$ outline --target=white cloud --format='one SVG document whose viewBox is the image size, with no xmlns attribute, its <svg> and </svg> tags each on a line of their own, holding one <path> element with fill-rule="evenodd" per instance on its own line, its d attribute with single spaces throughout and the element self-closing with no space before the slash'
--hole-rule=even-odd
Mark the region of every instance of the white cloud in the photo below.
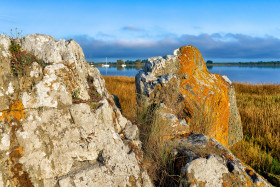
<svg viewBox="0 0 280 187">
<path fill-rule="evenodd" d="M 272 36 L 254 37 L 248 35 L 240 34 L 225 33 L 225 34 L 216 33 L 214 34 L 209 34 L 191 35 L 187 34 L 175 37 L 175 35 L 167 35 L 163 38 L 157 40 L 145 39 L 141 39 L 125 40 L 123 39 L 106 41 L 102 40 L 97 40 L 91 37 L 84 35 L 76 36 L 72 37 L 83 47 L 86 57 L 105 57 L 103 56 L 117 57 L 121 56 L 126 57 L 147 57 L 171 54 L 173 50 L 185 45 L 192 45 L 196 47 L 201 51 L 203 56 L 209 58 L 227 58 L 231 59 L 238 58 L 280 58 L 280 39 Z"/>
</svg>

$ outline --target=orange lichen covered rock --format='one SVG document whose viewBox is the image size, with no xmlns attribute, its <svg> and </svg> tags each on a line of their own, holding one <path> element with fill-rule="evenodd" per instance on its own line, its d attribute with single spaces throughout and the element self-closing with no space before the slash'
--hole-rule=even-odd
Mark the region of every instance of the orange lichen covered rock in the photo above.
<svg viewBox="0 0 280 187">
<path fill-rule="evenodd" d="M 231 145 L 237 141 L 230 141 L 229 129 L 232 124 L 230 124 L 230 118 L 231 114 L 230 107 L 231 105 L 229 97 L 229 90 L 231 85 L 227 82 L 224 79 L 221 75 L 217 74 L 212 74 L 207 70 L 206 65 L 199 51 L 195 47 L 191 46 L 185 46 L 180 49 L 181 55 L 179 56 L 179 60 L 180 66 L 179 73 L 181 80 L 181 86 L 180 93 L 184 96 L 185 100 L 185 110 L 190 116 L 189 120 L 192 125 L 200 125 L 201 121 L 197 119 L 194 115 L 198 115 L 204 119 L 205 127 L 204 133 L 218 140 L 221 144 L 226 146 L 230 144 Z M 237 118 L 240 128 L 240 133 L 242 136 L 241 122 Z M 235 138 L 239 141 L 243 136 Z M 198 130 L 202 130 L 195 127 L 192 129 Z"/>
<path fill-rule="evenodd" d="M 143 70 L 136 75 L 136 89 L 142 100 L 147 100 L 151 103 L 159 103 L 163 102 L 179 118 L 186 119 L 192 132 L 209 135 L 212 138 L 216 138 L 223 146 L 230 146 L 237 142 L 243 138 L 242 127 L 238 110 L 236 105 L 234 89 L 229 79 L 225 76 L 210 73 L 207 68 L 200 52 L 193 46 L 189 45 L 180 48 L 174 51 L 174 55 L 168 55 L 164 58 L 160 57 L 154 57 L 149 59 Z"/>
<path fill-rule="evenodd" d="M 155 119 L 164 124 L 163 129 L 167 131 L 169 136 L 163 138 L 168 148 L 172 148 L 171 154 L 172 156 L 173 167 L 168 174 L 173 177 L 176 184 L 179 186 L 272 186 L 253 170 L 249 170 L 229 151 L 228 147 L 243 138 L 240 116 L 236 104 L 235 94 L 234 89 L 230 81 L 227 77 L 216 74 L 211 74 L 208 70 L 200 52 L 194 46 L 184 46 L 174 51 L 174 55 L 168 55 L 165 57 L 155 57 L 149 58 L 144 67 L 136 76 L 136 80 L 137 100 L 139 105 L 148 106 L 155 110 Z"/>
</svg>

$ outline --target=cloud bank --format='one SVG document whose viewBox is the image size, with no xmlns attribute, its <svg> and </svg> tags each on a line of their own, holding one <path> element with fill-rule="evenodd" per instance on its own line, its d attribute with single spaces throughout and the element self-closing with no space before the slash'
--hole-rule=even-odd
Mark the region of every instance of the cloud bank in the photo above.
<svg viewBox="0 0 280 187">
<path fill-rule="evenodd" d="M 144 57 L 161 56 L 173 53 L 173 50 L 185 45 L 192 45 L 198 48 L 205 58 L 220 58 L 235 59 L 239 58 L 248 59 L 257 58 L 261 59 L 268 58 L 280 58 L 280 39 L 272 36 L 258 37 L 254 37 L 242 34 L 231 34 L 233 33 L 223 34 L 218 33 L 214 34 L 187 35 L 189 34 L 178 36 L 173 36 L 167 37 L 157 40 L 140 39 L 128 40 L 114 40 L 108 41 L 100 40 L 84 35 L 75 36 L 72 38 L 80 44 L 84 51 L 86 58 L 116 57 Z"/>
</svg>

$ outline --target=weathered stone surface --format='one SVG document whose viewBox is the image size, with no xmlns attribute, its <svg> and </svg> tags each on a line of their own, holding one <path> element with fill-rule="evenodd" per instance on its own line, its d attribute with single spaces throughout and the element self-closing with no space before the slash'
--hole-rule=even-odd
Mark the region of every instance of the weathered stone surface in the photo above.
<svg viewBox="0 0 280 187">
<path fill-rule="evenodd" d="M 30 51 L 48 63 L 43 69 L 38 63 L 34 62 L 27 68 L 24 76 L 18 77 L 11 73 L 9 51 L 10 39 L 4 35 L 0 35 L 0 157 L 0 186 L 143 186 L 152 186 L 151 182 L 144 169 L 140 167 L 141 157 L 138 157 L 140 151 L 141 144 L 138 138 L 138 128 L 124 117 L 105 88 L 105 83 L 98 70 L 88 65 L 85 60 L 81 47 L 72 40 L 56 40 L 49 36 L 35 34 L 24 37 L 19 40 L 22 49 Z"/>
<path fill-rule="evenodd" d="M 165 136 L 165 139 L 171 139 L 175 137 L 182 136 L 180 135 L 188 134 L 190 130 L 188 125 L 185 119 L 178 119 L 176 115 L 174 115 L 170 109 L 166 107 L 163 103 L 161 103 L 158 109 L 158 112 L 154 115 L 156 115 L 155 118 L 165 123 L 167 123 L 167 126 L 171 128 L 169 128 L 170 133 L 169 131 L 170 136 Z"/>
<path fill-rule="evenodd" d="M 96 90 L 96 91 L 99 95 L 109 97 L 107 90 L 105 86 L 105 81 L 102 77 L 100 73 L 97 68 L 92 68 L 87 62 L 86 64 L 86 68 L 88 72 L 88 75 L 87 80 L 89 85 L 92 84 Z"/>
<path fill-rule="evenodd" d="M 11 67 L 9 66 L 10 62 L 10 58 L 9 47 L 11 42 L 8 36 L 1 34 L 0 37 L 0 87 L 0 101 L 1 105 L 0 106 L 0 111 L 8 109 L 11 103 L 11 100 L 15 100 L 18 96 L 18 82 L 16 78 L 12 75 L 11 71 Z"/>
<path fill-rule="evenodd" d="M 137 126 L 132 124 L 129 120 L 124 130 L 123 131 L 124 136 L 128 139 L 131 140 L 135 140 L 139 139 L 139 130 Z"/>
<path fill-rule="evenodd" d="M 149 58 L 143 69 L 136 76 L 136 89 L 139 96 L 138 101 L 152 103 L 163 103 L 171 110 L 170 112 L 176 115 L 179 120 L 186 119 L 190 128 L 206 134 L 213 138 L 215 138 L 223 145 L 230 146 L 237 142 L 243 138 L 242 127 L 240 118 L 235 99 L 235 94 L 233 86 L 227 77 L 216 74 L 212 74 L 208 71 L 205 63 L 199 51 L 194 47 L 189 45 L 180 48 L 174 51 L 174 55 L 169 55 L 165 57 L 157 57 Z"/>
<path fill-rule="evenodd" d="M 172 143 L 177 145 L 175 151 L 174 149 L 175 165 L 180 175 L 180 186 L 203 186 L 207 187 L 218 186 L 272 186 L 268 182 L 259 175 L 251 168 L 241 163 L 228 149 L 223 146 L 216 140 L 203 135 L 191 134 L 187 138 L 174 140 Z"/>
</svg>

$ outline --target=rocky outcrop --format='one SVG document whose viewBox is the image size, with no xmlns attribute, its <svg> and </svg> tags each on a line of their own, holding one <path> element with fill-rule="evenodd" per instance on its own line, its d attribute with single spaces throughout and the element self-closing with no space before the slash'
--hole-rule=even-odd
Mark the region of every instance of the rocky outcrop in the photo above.
<svg viewBox="0 0 280 187">
<path fill-rule="evenodd" d="M 175 161 L 175 166 L 177 171 L 178 171 L 177 175 L 180 175 L 179 186 L 203 186 L 207 187 L 220 186 L 271 186 L 268 182 L 259 175 L 251 168 L 243 164 L 226 148 L 214 139 L 208 137 L 203 135 L 191 134 L 186 138 L 173 140 L 171 144 L 176 144 L 176 148 L 173 150 L 173 154 Z"/>
<path fill-rule="evenodd" d="M 217 74 L 212 74 L 208 71 L 205 63 L 199 51 L 194 47 L 189 45 L 180 48 L 174 51 L 174 55 L 168 55 L 165 57 L 157 57 L 149 58 L 143 69 L 136 76 L 136 88 L 138 95 L 138 102 L 142 103 L 157 104 L 164 103 L 171 113 L 177 116 L 181 120 L 186 119 L 189 126 L 190 130 L 198 133 L 202 133 L 218 140 L 223 145 L 229 147 L 243 138 L 242 127 L 239 113 L 236 104 L 235 93 L 234 88 L 230 80 L 225 76 Z M 181 133 L 187 133 L 185 128 Z"/>
<path fill-rule="evenodd" d="M 155 118 L 167 128 L 168 135 L 163 137 L 165 146 L 172 149 L 170 160 L 172 167 L 168 169 L 168 176 L 172 176 L 170 183 L 176 186 L 204 186 L 208 187 L 219 186 L 271 186 L 266 180 L 259 175 L 252 169 L 244 164 L 233 155 L 227 148 L 242 139 L 243 135 L 239 113 L 236 105 L 234 88 L 229 79 L 225 76 L 209 73 L 200 53 L 194 46 L 184 46 L 174 51 L 174 55 L 168 55 L 165 57 L 157 57 L 149 58 L 143 69 L 136 76 L 136 88 L 138 95 L 138 104 L 147 107 L 147 105 L 152 108 L 155 114 Z M 192 132 L 200 132 L 195 134 Z"/>
<path fill-rule="evenodd" d="M 28 51 L 39 59 L 44 61 L 47 66 L 42 66 L 37 62 L 33 62 L 24 69 L 24 73 L 20 76 L 16 76 L 12 71 L 11 62 L 12 53 L 9 49 L 11 44 L 10 38 L 4 35 L 0 35 L 0 186 L 152 186 L 149 178 L 144 170 L 140 167 L 142 153 L 140 149 L 141 143 L 138 138 L 138 128 L 124 117 L 114 103 L 113 97 L 109 95 L 105 87 L 105 83 L 98 70 L 87 64 L 81 47 L 73 40 L 56 40 L 50 36 L 36 34 L 23 37 L 17 41 L 21 47 L 21 51 Z"/>
<path fill-rule="evenodd" d="M 265 187 L 273 186 L 268 182 L 254 170 L 250 167 L 243 163 L 230 152 L 229 149 L 219 143 L 216 139 L 200 134 L 188 133 L 189 125 L 183 120 L 179 120 L 173 113 L 167 113 L 167 107 L 161 103 L 157 110 L 157 114 L 154 114 L 159 123 L 161 123 L 160 127 L 165 129 L 162 139 L 166 140 L 162 143 L 170 150 L 169 164 L 167 169 L 165 168 L 168 172 L 167 176 L 172 176 L 161 186 L 174 186 L 187 187 L 192 186 L 219 187 L 223 186 L 230 187 L 244 186 Z"/>
</svg>

